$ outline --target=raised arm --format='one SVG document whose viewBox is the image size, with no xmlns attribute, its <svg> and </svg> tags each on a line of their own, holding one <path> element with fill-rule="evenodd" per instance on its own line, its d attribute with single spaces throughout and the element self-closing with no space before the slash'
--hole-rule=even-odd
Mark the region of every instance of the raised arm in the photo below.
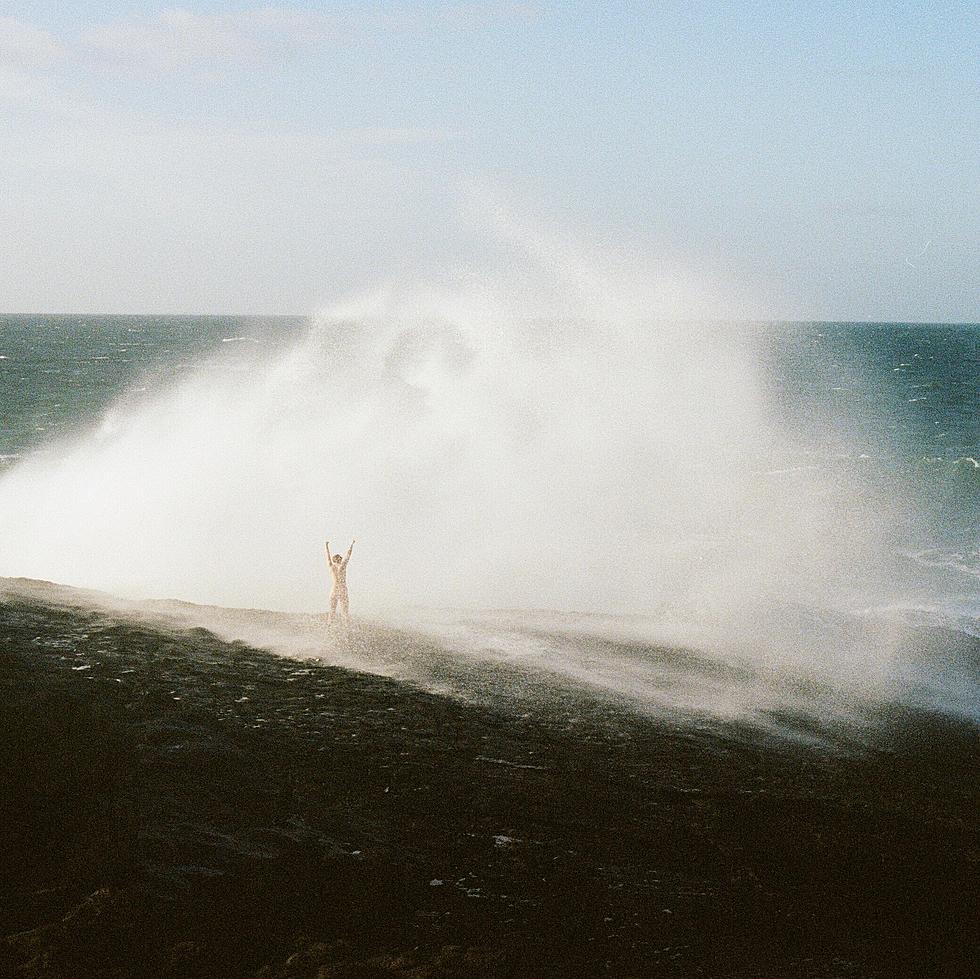
<svg viewBox="0 0 980 979">
<path fill-rule="evenodd" d="M 330 550 L 329 541 L 325 542 L 326 553 L 328 565 L 332 564 L 332 558 Z"/>
<path fill-rule="evenodd" d="M 350 559 L 355 541 L 352 539 L 351 543 L 347 551 L 343 561 L 345 568 Z"/>
</svg>

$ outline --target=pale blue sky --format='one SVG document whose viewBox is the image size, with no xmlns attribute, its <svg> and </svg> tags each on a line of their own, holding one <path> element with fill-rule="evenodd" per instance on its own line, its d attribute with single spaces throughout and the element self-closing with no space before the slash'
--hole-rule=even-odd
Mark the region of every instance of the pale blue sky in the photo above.
<svg viewBox="0 0 980 979">
<path fill-rule="evenodd" d="M 500 200 L 526 226 L 599 253 L 640 256 L 683 270 L 686 282 L 723 282 L 700 312 L 780 318 L 978 320 L 980 126 L 976 4 L 963 3 L 278 3 L 0 2 L 0 310 L 303 312 L 391 277 L 437 278 L 456 265 L 490 269 L 499 258 L 487 228 L 460 199 L 475 185 L 483 202 Z"/>
</svg>

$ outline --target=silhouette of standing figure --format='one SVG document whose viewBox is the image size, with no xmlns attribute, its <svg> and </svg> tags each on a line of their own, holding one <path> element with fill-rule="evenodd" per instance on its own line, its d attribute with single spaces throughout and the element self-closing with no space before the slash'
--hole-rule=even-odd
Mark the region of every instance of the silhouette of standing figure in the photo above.
<svg viewBox="0 0 980 979">
<path fill-rule="evenodd" d="M 325 543 L 328 565 L 332 576 L 328 625 L 333 623 L 337 613 L 338 603 L 340 608 L 345 625 L 349 626 L 350 622 L 349 613 L 349 599 L 346 578 L 346 569 L 349 562 L 355 541 L 353 539 L 344 557 L 339 554 L 331 555 L 329 541 Z"/>
</svg>

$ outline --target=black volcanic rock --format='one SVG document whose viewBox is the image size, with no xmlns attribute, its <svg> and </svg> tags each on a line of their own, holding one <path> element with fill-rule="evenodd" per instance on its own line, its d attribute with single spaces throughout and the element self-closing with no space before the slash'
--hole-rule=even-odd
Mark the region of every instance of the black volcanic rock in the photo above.
<svg viewBox="0 0 980 979">
<path fill-rule="evenodd" d="M 216 638 L 205 630 L 167 631 L 100 611 L 8 596 L 0 605 L 0 766 L 3 845 L 0 868 L 0 974 L 27 977 L 263 977 L 650 976 L 967 976 L 976 946 L 978 755 L 975 728 L 906 709 L 880 719 L 878 742 L 846 751 L 788 746 L 746 731 L 673 726 L 574 694 L 522 708 L 471 705 L 379 677 L 291 661 Z"/>
</svg>

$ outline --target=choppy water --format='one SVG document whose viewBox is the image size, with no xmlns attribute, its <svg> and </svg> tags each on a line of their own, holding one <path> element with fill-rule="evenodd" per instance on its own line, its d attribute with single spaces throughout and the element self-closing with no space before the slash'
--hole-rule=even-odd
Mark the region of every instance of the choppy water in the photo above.
<svg viewBox="0 0 980 979">
<path fill-rule="evenodd" d="M 135 404 L 162 383 L 185 372 L 205 358 L 237 344 L 279 344 L 304 325 L 305 320 L 229 317 L 46 316 L 0 316 L 0 472 L 27 453 L 42 449 L 97 424 L 103 414 L 120 396 Z"/>
<path fill-rule="evenodd" d="M 978 495 L 974 475 L 980 468 L 980 328 L 976 325 L 841 324 L 811 324 L 780 329 L 769 341 L 773 368 L 772 392 L 782 413 L 803 436 L 806 454 L 824 464 L 855 462 L 865 465 L 882 478 L 902 480 L 906 490 L 938 508 L 936 530 L 976 530 Z M 813 430 L 813 417 L 836 418 L 838 426 Z"/>
<path fill-rule="evenodd" d="M 906 502 L 907 508 L 896 517 L 891 543 L 895 580 L 908 582 L 905 604 L 920 614 L 911 616 L 922 621 L 952 624 L 976 633 L 980 591 L 980 326 L 885 324 L 809 324 L 778 331 L 768 346 L 773 363 L 772 389 L 781 413 L 802 439 L 803 453 L 799 464 L 820 467 L 845 480 L 849 474 L 863 474 L 862 482 L 881 486 L 886 497 Z"/>
</svg>

